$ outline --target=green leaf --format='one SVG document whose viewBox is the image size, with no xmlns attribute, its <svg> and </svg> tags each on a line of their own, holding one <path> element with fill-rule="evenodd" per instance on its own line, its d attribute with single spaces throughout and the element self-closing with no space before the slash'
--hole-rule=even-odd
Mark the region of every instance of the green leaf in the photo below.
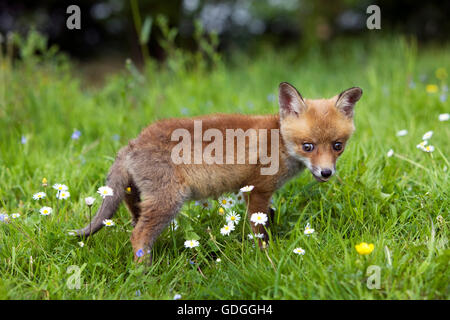
<svg viewBox="0 0 450 320">
<path fill-rule="evenodd" d="M 153 21 L 151 17 L 147 16 L 142 26 L 140 36 L 140 44 L 147 44 L 149 40 L 151 32 L 152 23 Z"/>
</svg>

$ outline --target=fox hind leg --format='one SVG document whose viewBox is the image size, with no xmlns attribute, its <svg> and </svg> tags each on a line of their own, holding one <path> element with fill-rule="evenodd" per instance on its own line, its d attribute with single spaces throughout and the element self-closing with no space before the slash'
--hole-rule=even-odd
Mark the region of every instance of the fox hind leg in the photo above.
<svg viewBox="0 0 450 320">
<path fill-rule="evenodd" d="M 151 250 L 154 243 L 157 238 L 166 226 L 169 224 L 179 211 L 185 200 L 181 194 L 172 186 L 170 189 L 160 190 L 155 194 L 142 194 L 143 198 L 140 204 L 140 215 L 131 237 L 131 241 L 133 248 L 135 261 L 142 262 L 144 259 L 149 258 L 151 264 Z"/>
</svg>

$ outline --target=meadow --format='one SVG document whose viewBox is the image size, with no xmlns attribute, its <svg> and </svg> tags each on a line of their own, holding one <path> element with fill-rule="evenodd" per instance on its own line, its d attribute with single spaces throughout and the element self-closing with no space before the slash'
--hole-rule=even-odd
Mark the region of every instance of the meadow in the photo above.
<svg viewBox="0 0 450 320">
<path fill-rule="evenodd" d="M 341 40 L 325 48 L 311 48 L 307 51 L 290 48 L 264 48 L 254 55 L 237 53 L 223 58 L 207 49 L 190 55 L 175 48 L 163 65 L 150 60 L 144 69 L 137 68 L 132 61 L 124 61 L 124 70 L 107 78 L 104 84 L 95 88 L 85 83 L 69 59 L 46 45 L 45 39 L 33 32 L 28 38 L 16 38 L 16 46 L 2 44 L 0 60 L 0 210 L 0 299 L 223 299 L 446 299 L 450 298 L 449 201 L 449 122 L 441 115 L 450 111 L 448 97 L 449 47 L 420 46 L 414 41 L 400 37 L 360 40 Z M 166 229 L 157 241 L 153 251 L 154 263 L 150 266 L 135 264 L 129 239 L 132 228 L 129 213 L 123 205 L 113 218 L 114 226 L 105 227 L 91 238 L 81 241 L 68 233 L 87 224 L 91 215 L 84 198 L 94 196 L 93 215 L 102 201 L 96 190 L 104 185 L 107 172 L 118 150 L 150 123 L 158 119 L 216 113 L 268 114 L 278 112 L 277 89 L 281 81 L 291 82 L 307 98 L 331 97 L 352 86 L 360 86 L 365 92 L 355 108 L 356 131 L 337 165 L 337 176 L 326 183 L 319 183 L 306 171 L 286 184 L 273 198 L 275 214 L 267 249 L 258 250 L 250 238 L 245 205 L 237 203 L 233 208 L 221 210 L 217 199 L 209 199 L 208 207 L 192 202 L 185 205 L 176 219 L 177 224 Z M 219 232 L 230 209 L 241 215 L 241 221 L 228 236 Z M 71 197 L 57 200 L 53 184 L 67 184 Z M 373 251 L 363 256 L 354 247 L 361 242 L 374 244 Z M 428 130 L 434 133 L 427 140 L 428 149 L 417 147 Z M 185 248 L 184 241 L 198 239 L 199 247 Z M 40 209 L 45 206 L 52 208 L 52 214 L 42 216 Z M 34 201 L 33 194 L 45 192 L 46 198 Z M 380 273 L 378 285 L 369 266 Z M 304 234 L 306 224 L 315 230 L 312 234 Z M 303 248 L 304 255 L 294 253 L 294 248 Z M 74 276 L 79 273 L 79 288 Z"/>
</svg>

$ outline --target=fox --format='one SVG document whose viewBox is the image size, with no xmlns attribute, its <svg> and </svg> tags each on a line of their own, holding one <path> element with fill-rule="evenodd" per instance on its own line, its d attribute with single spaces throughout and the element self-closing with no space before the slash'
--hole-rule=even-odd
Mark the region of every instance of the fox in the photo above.
<svg viewBox="0 0 450 320">
<path fill-rule="evenodd" d="M 185 202 L 219 196 L 227 192 L 236 192 L 246 186 L 253 186 L 250 197 L 246 197 L 249 219 L 252 213 L 270 213 L 269 209 L 272 195 L 288 181 L 307 168 L 318 182 L 327 182 L 336 172 L 336 161 L 342 154 L 355 129 L 354 122 L 354 107 L 362 95 L 362 88 L 352 87 L 329 99 L 305 99 L 294 86 L 286 82 L 281 82 L 278 89 L 278 100 L 279 110 L 277 114 L 262 115 L 216 114 L 187 118 L 160 119 L 142 130 L 140 134 L 119 150 L 106 178 L 106 183 L 113 191 L 113 195 L 104 198 L 96 214 L 87 226 L 75 232 L 80 237 L 87 237 L 102 229 L 104 219 L 111 219 L 123 200 L 131 215 L 133 228 L 130 240 L 136 262 L 152 261 L 151 251 L 156 239 L 175 217 Z M 258 145 L 268 152 L 278 164 L 275 172 L 263 174 L 262 168 L 267 168 L 268 164 L 250 143 L 250 135 L 245 137 L 245 146 L 239 154 L 226 154 L 227 160 L 237 160 L 244 152 L 247 160 L 253 157 L 253 162 L 228 161 L 224 163 L 216 161 L 202 161 L 186 162 L 174 161 L 174 148 L 183 159 L 195 157 L 198 148 L 208 148 L 208 142 L 195 135 L 195 124 L 201 121 L 202 130 L 213 130 L 217 134 L 225 134 L 231 129 L 244 131 L 265 129 L 268 135 L 255 135 Z M 180 129 L 187 133 L 191 143 L 184 149 L 177 148 L 181 140 L 173 139 L 173 132 Z M 268 241 L 267 226 L 249 221 L 253 233 L 263 235 L 259 241 Z M 225 146 L 226 142 L 214 141 L 217 146 Z M 218 157 L 218 148 L 210 154 Z M 233 152 L 238 141 L 232 141 Z"/>
</svg>

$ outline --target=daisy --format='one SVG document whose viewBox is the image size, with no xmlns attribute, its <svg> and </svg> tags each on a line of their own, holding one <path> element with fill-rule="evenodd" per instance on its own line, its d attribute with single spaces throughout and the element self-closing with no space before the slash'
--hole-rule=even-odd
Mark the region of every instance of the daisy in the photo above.
<svg viewBox="0 0 450 320">
<path fill-rule="evenodd" d="M 115 224 L 113 220 L 109 219 L 105 219 L 104 221 L 103 219 L 103 224 L 108 227 L 114 226 Z"/>
<path fill-rule="evenodd" d="M 68 187 L 66 185 L 62 184 L 55 184 L 54 183 L 53 188 L 56 190 L 60 192 L 61 191 L 68 191 Z"/>
<path fill-rule="evenodd" d="M 202 201 L 200 202 L 200 206 L 204 209 L 208 210 L 211 209 L 211 203 L 207 200 Z"/>
<path fill-rule="evenodd" d="M 182 298 L 183 297 L 179 294 L 175 294 L 173 298 L 173 300 L 178 300 Z"/>
<path fill-rule="evenodd" d="M 14 213 L 11 215 L 12 219 L 16 219 L 20 217 L 20 213 Z"/>
<path fill-rule="evenodd" d="M 297 249 L 296 247 L 293 251 L 294 253 L 299 255 L 303 255 L 305 254 L 305 250 L 299 247 Z"/>
<path fill-rule="evenodd" d="M 233 203 L 232 199 L 228 197 L 220 197 L 218 201 L 219 201 L 219 203 L 223 208 L 227 209 L 231 208 L 231 203 Z"/>
<path fill-rule="evenodd" d="M 84 247 L 85 243 L 84 245 L 84 242 L 80 241 L 82 242 L 78 242 L 78 244 L 80 247 Z"/>
<path fill-rule="evenodd" d="M 44 192 L 39 192 L 35 194 L 34 193 L 33 198 L 34 200 L 38 200 L 42 199 L 46 197 L 46 193 Z"/>
<path fill-rule="evenodd" d="M 187 248 L 193 248 L 199 246 L 199 242 L 196 240 L 187 240 L 184 242 L 184 246 Z"/>
<path fill-rule="evenodd" d="M 265 225 L 268 219 L 267 215 L 265 213 L 259 212 L 257 213 L 253 213 L 251 216 L 251 221 L 256 225 L 260 224 Z"/>
<path fill-rule="evenodd" d="M 434 152 L 435 148 L 434 146 L 430 145 L 427 146 L 423 149 L 421 149 L 425 152 L 429 153 Z"/>
<path fill-rule="evenodd" d="M 399 131 L 398 131 L 396 135 L 399 137 L 400 137 L 404 136 L 408 134 L 408 130 L 404 129 Z"/>
<path fill-rule="evenodd" d="M 420 149 L 424 150 L 425 146 L 428 144 L 428 141 L 424 140 L 426 141 L 423 141 L 416 146 L 419 150 Z"/>
<path fill-rule="evenodd" d="M 255 238 L 262 239 L 264 238 L 264 234 L 260 233 L 258 233 L 253 236 L 252 234 L 248 234 L 248 238 L 251 240 Z"/>
<path fill-rule="evenodd" d="M 440 114 L 439 117 L 439 121 L 448 121 L 450 118 L 450 114 L 448 113 L 443 113 L 445 114 Z"/>
<path fill-rule="evenodd" d="M 230 223 L 226 225 L 220 229 L 220 233 L 223 235 L 229 235 L 231 231 L 233 231 L 235 228 L 233 223 Z"/>
<path fill-rule="evenodd" d="M 240 219 L 241 218 L 239 214 L 234 211 L 231 211 L 226 217 L 226 221 L 230 224 L 235 224 L 237 225 L 239 223 Z"/>
<path fill-rule="evenodd" d="M 234 195 L 237 203 L 240 204 L 244 203 L 245 202 L 244 195 L 242 191 L 238 192 L 240 193 L 237 193 Z"/>
<path fill-rule="evenodd" d="M 392 157 L 394 153 L 393 149 L 390 149 L 387 153 L 387 157 Z"/>
<path fill-rule="evenodd" d="M 70 193 L 67 191 L 61 191 L 57 193 L 56 197 L 59 199 L 60 199 L 64 200 L 69 198 L 70 197 Z"/>
<path fill-rule="evenodd" d="M 309 235 L 313 233 L 314 233 L 315 230 L 311 228 L 310 229 L 310 224 L 308 223 L 305 228 L 304 233 L 305 235 Z"/>
<path fill-rule="evenodd" d="M 42 215 L 46 215 L 44 216 L 51 214 L 52 212 L 52 208 L 48 207 L 44 206 L 46 207 L 43 207 L 39 210 L 41 214 Z"/>
<path fill-rule="evenodd" d="M 88 206 L 92 206 L 95 200 L 95 198 L 91 197 L 86 197 L 85 200 L 86 205 Z"/>
<path fill-rule="evenodd" d="M 98 193 L 103 197 L 101 198 L 105 198 L 107 196 L 112 196 L 113 194 L 113 189 L 107 186 L 103 186 L 99 188 L 97 192 Z"/>
<path fill-rule="evenodd" d="M 239 190 L 244 193 L 252 191 L 254 188 L 254 186 L 250 185 L 248 185 L 243 187 Z"/>
<path fill-rule="evenodd" d="M 428 140 L 432 137 L 433 133 L 433 131 L 429 131 L 424 134 L 422 139 L 424 140 Z"/>
</svg>

